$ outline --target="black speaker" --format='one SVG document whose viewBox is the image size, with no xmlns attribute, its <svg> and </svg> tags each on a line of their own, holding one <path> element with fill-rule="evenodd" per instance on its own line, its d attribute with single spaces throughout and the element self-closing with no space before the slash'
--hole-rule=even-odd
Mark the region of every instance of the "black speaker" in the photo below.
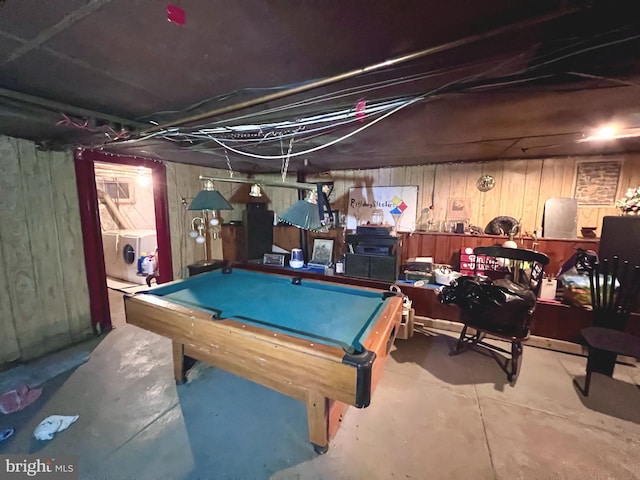
<svg viewBox="0 0 640 480">
<path fill-rule="evenodd" d="M 272 253 L 273 243 L 273 226 L 274 212 L 270 210 L 249 208 L 243 211 L 243 219 L 247 259 L 252 260 L 257 259 L 262 260 L 264 253 Z M 249 204 L 246 206 L 253 205 L 259 205 L 257 204 Z"/>
</svg>

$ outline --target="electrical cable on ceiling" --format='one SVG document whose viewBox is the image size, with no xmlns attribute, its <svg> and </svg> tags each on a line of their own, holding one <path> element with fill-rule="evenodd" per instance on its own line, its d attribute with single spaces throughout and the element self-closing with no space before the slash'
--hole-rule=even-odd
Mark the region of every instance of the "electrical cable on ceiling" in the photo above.
<svg viewBox="0 0 640 480">
<path fill-rule="evenodd" d="M 459 81 L 452 81 L 428 93 L 407 101 L 365 125 L 349 133 L 328 142 L 322 145 L 298 152 L 289 156 L 295 156 L 306 155 L 333 145 L 359 133 L 400 110 L 408 106 L 423 100 L 448 87 Z M 212 136 L 213 141 L 235 153 L 253 158 L 269 160 L 274 160 L 281 159 L 283 155 L 261 155 L 239 150 L 234 148 Z M 502 64 L 498 64 L 487 71 L 467 77 L 464 81 L 477 78 L 482 75 L 499 68 L 502 68 Z M 509 63 L 511 60 L 502 63 Z"/>
<path fill-rule="evenodd" d="M 207 130 L 200 132 L 188 132 L 180 131 L 177 127 L 163 131 L 155 132 L 143 138 L 129 140 L 127 143 L 133 143 L 142 141 L 157 137 L 178 142 L 183 139 L 202 140 L 215 140 Z M 270 129 L 278 126 L 283 127 L 291 128 L 295 127 L 297 129 L 288 135 L 293 136 L 300 130 L 301 126 L 299 122 L 295 122 L 291 124 L 267 125 L 253 126 L 253 129 Z M 216 131 L 228 133 L 234 131 L 234 127 L 225 127 Z M 390 102 L 384 109 L 388 109 L 398 105 L 402 105 L 402 102 Z M 352 118 L 344 123 L 349 123 L 356 120 L 354 113 L 350 113 Z M 373 112 L 369 115 L 374 115 L 378 113 L 378 108 L 374 106 L 372 108 Z M 334 127 L 341 124 L 335 122 L 329 127 Z M 247 141 L 246 137 L 240 141 Z M 343 118 L 349 116 L 342 114 Z M 180 138 L 173 139 L 174 136 Z M 241 128 L 249 128 L 247 127 L 238 127 Z M 320 120 L 316 119 L 316 123 Z M 260 139 L 262 142 L 264 139 Z"/>
<path fill-rule="evenodd" d="M 247 146 L 254 144 L 265 144 L 272 140 L 294 137 L 298 132 L 285 132 L 277 135 L 272 131 L 261 134 L 264 130 L 310 127 L 304 131 L 304 139 L 317 137 L 328 131 L 357 121 L 350 110 L 312 116 L 292 122 L 287 121 L 261 125 L 244 125 L 228 126 L 229 119 L 221 120 L 196 127 L 183 128 L 171 127 L 128 142 L 134 142 L 157 138 L 177 142 L 181 141 L 214 143 L 222 147 L 227 155 L 227 149 L 237 154 L 253 158 L 268 159 L 284 159 L 285 155 L 258 155 L 231 147 L 228 143 L 241 143 Z M 469 91 L 487 89 L 528 82 L 545 78 L 549 75 L 538 75 L 520 79 L 507 79 L 487 78 L 493 82 L 482 85 L 468 85 L 472 81 L 481 78 L 521 58 L 523 54 L 519 55 L 484 71 L 459 79 L 448 82 L 422 95 L 408 99 L 391 101 L 367 106 L 367 119 L 372 117 L 371 109 L 376 109 L 380 116 L 352 132 L 319 146 L 292 154 L 291 156 L 305 155 L 338 143 L 366 129 L 405 107 L 430 98 L 437 93 Z M 410 78 L 393 79 L 377 82 L 361 87 L 334 92 L 270 109 L 270 113 L 332 100 L 360 93 L 368 89 L 385 88 L 406 82 L 421 80 L 431 75 L 444 75 L 450 72 L 468 70 L 469 66 L 465 67 L 417 74 Z M 633 35 L 578 49 L 558 56 L 558 54 L 578 45 L 582 45 L 590 39 L 582 39 L 569 46 L 565 45 L 549 53 L 535 57 L 536 63 L 518 71 L 520 75 L 576 55 L 638 39 L 640 35 Z M 215 135 L 232 135 L 236 132 L 253 131 L 256 136 L 252 138 L 216 138 Z M 234 119 L 254 118 L 264 115 L 265 111 L 238 116 Z M 204 151 L 196 142 L 192 149 L 198 151 Z M 226 126 L 212 127 L 227 122 Z"/>
<path fill-rule="evenodd" d="M 247 91 L 271 91 L 284 90 L 301 86 L 317 80 L 309 80 L 309 81 L 274 87 L 256 87 L 237 90 L 229 94 L 221 95 L 200 101 L 180 111 L 172 111 L 160 112 L 142 117 L 145 118 L 155 115 L 185 113 L 201 106 L 211 101 L 220 101 L 229 98 L 235 94 Z M 329 96 L 328 100 L 333 100 L 339 98 L 333 94 L 326 94 L 320 96 L 267 110 L 232 119 L 227 119 L 216 123 L 238 120 L 245 117 L 250 117 L 254 115 L 263 115 L 266 111 L 268 113 L 307 104 L 314 99 L 320 99 L 324 96 Z M 538 58 L 539 60 L 559 51 L 568 50 L 589 41 L 592 41 L 597 38 L 630 29 L 632 26 L 625 26 L 612 31 L 593 36 L 582 38 L 570 45 L 565 45 L 553 52 Z M 430 76 L 439 75 L 450 74 L 460 69 L 459 67 L 445 69 L 433 70 L 419 74 L 415 74 L 415 78 L 409 78 L 408 81 L 412 81 Z M 397 79 L 392 79 L 367 85 L 374 88 L 383 88 L 397 84 Z M 389 67 L 385 71 L 394 71 L 409 67 L 403 65 Z M 364 77 L 377 74 L 379 72 L 365 72 L 360 77 Z M 365 90 L 360 89 L 353 94 L 362 94 Z M 565 41 L 571 38 L 568 37 L 564 39 L 558 39 L 557 42 Z M 528 51 L 538 47 L 536 45 L 528 47 Z M 462 68 L 473 68 L 473 64 Z M 405 80 L 400 80 L 401 84 Z M 157 124 L 157 122 L 151 122 L 150 123 Z M 347 88 L 345 92 L 350 91 Z"/>
<path fill-rule="evenodd" d="M 291 154 L 290 157 L 295 157 L 312 153 L 323 149 L 338 143 L 357 134 L 402 109 L 425 98 L 417 97 L 414 100 L 407 102 L 384 114 L 367 124 L 353 131 L 338 138 L 321 145 L 306 150 Z M 221 146 L 227 148 L 231 151 L 240 155 L 267 160 L 276 160 L 281 159 L 281 156 L 275 155 L 263 155 L 255 154 L 238 150 L 225 144 L 216 138 L 212 138 L 212 140 Z"/>
<path fill-rule="evenodd" d="M 143 135 L 174 126 L 179 126 L 222 115 L 239 110 L 252 107 L 311 90 L 333 84 L 353 78 L 360 77 L 363 73 L 382 70 L 394 65 L 411 62 L 418 59 L 487 40 L 492 39 L 527 28 L 547 23 L 580 11 L 582 8 L 563 8 L 563 9 L 531 18 L 501 26 L 489 31 L 474 34 L 438 45 L 385 60 L 381 62 L 323 78 L 285 91 L 273 93 L 232 105 L 174 120 L 174 122 L 151 127 L 141 130 L 138 134 Z"/>
<path fill-rule="evenodd" d="M 464 81 L 486 75 L 487 71 L 477 75 L 472 76 Z M 532 66 L 525 70 L 529 70 L 537 68 L 542 65 L 549 63 L 545 61 L 543 64 L 537 65 Z M 496 86 L 503 85 L 504 82 L 497 83 L 488 85 L 489 86 L 493 85 Z M 629 41 L 634 39 L 637 37 L 628 37 L 623 41 Z M 576 55 L 582 53 L 587 49 L 583 49 L 575 53 Z M 523 80 L 513 81 L 509 83 L 519 83 L 527 80 Z M 603 48 L 601 46 L 599 47 L 593 46 L 588 49 L 599 48 Z M 534 79 L 545 77 L 546 76 L 537 76 L 539 77 L 534 77 Z M 611 42 L 608 42 L 610 43 L 602 46 L 608 46 Z M 477 86 L 473 88 L 478 88 Z M 565 54 L 565 58 L 567 57 Z"/>
<path fill-rule="evenodd" d="M 312 97 L 280 106 L 255 112 L 208 123 L 202 125 L 216 125 L 230 123 L 250 118 L 254 118 L 291 109 L 323 103 L 349 97 L 361 97 L 370 92 L 376 90 L 413 82 L 441 75 L 451 74 L 460 71 L 467 70 L 471 68 L 478 68 L 474 65 L 468 65 L 463 67 L 458 67 L 445 70 L 430 71 L 398 79 L 393 79 L 366 84 L 361 86 L 344 89 L 333 92 Z"/>
<path fill-rule="evenodd" d="M 287 106 L 279 107 L 280 109 L 285 108 L 290 108 L 297 105 L 301 105 L 308 104 L 308 100 L 303 102 L 299 102 L 293 103 Z M 521 71 L 531 70 L 530 69 L 536 68 L 541 65 L 533 65 Z M 487 88 L 490 86 L 501 86 L 500 82 L 495 84 L 490 84 L 483 88 Z M 327 97 L 330 99 L 338 97 L 334 95 Z M 359 94 L 363 91 L 361 89 L 356 92 Z M 180 134 L 179 130 L 176 129 L 176 134 Z M 565 50 L 569 47 L 564 47 L 560 50 Z M 524 79 L 519 82 L 525 82 L 528 80 Z M 143 139 L 147 139 L 152 137 L 143 137 Z M 386 82 L 378 82 L 382 85 Z M 476 86 L 476 89 L 483 87 Z M 576 43 L 582 43 L 581 41 Z M 595 48 L 594 46 L 589 48 Z M 539 78 L 538 76 L 533 78 Z M 220 123 L 221 121 L 214 123 Z M 227 139 L 226 141 L 232 141 Z M 255 113 L 251 115 L 256 115 Z M 544 56 L 548 57 L 549 55 Z M 486 71 L 484 74 L 486 75 Z M 554 59 L 551 60 L 554 61 Z M 259 113 L 262 114 L 262 112 Z M 543 65 L 545 64 L 540 64 Z M 326 94 L 329 95 L 331 94 Z"/>
<path fill-rule="evenodd" d="M 627 81 L 622 79 L 607 77 L 579 72 L 569 71 L 571 72 L 565 72 L 569 75 L 571 75 L 590 79 L 605 80 L 614 83 L 618 83 L 622 85 L 634 87 L 640 87 L 640 83 Z"/>
<path fill-rule="evenodd" d="M 232 168 L 228 153 L 226 149 L 224 150 L 226 161 L 226 162 L 229 172 L 229 177 L 232 178 L 233 178 L 234 172 Z"/>
<path fill-rule="evenodd" d="M 481 61 L 476 64 L 459 67 L 429 71 L 398 78 L 369 83 L 363 87 L 354 87 L 314 97 L 282 106 L 229 119 L 215 121 L 201 126 L 199 131 L 183 129 L 176 127 L 171 127 L 154 134 L 126 142 L 120 141 L 119 145 L 147 140 L 155 138 L 177 143 L 186 141 L 194 145 L 190 149 L 199 152 L 202 145 L 214 143 L 222 146 L 228 161 L 226 146 L 230 143 L 241 144 L 245 146 L 266 145 L 273 139 L 277 138 L 275 132 L 268 132 L 255 138 L 213 138 L 212 135 L 221 135 L 220 131 L 225 130 L 228 135 L 236 129 L 253 128 L 257 125 L 218 127 L 214 133 L 205 127 L 227 123 L 234 119 L 255 118 L 270 113 L 280 112 L 295 108 L 333 101 L 353 95 L 360 95 L 364 92 L 421 80 L 434 76 L 449 75 L 485 64 L 488 61 Z M 559 44 L 571 39 L 571 45 L 562 45 L 550 52 L 540 55 L 534 56 L 534 62 L 515 73 L 523 74 L 593 50 L 602 49 L 637 40 L 640 35 L 627 35 L 623 38 L 611 38 L 611 36 L 634 31 L 636 25 L 626 26 L 590 37 L 567 37 L 556 40 Z M 490 69 L 486 71 L 444 84 L 415 101 L 426 100 L 432 97 L 435 93 L 477 91 L 536 81 L 547 77 L 543 74 L 520 79 L 502 80 L 496 79 L 483 85 L 468 85 L 470 80 L 481 78 L 497 68 Z M 343 127 L 355 121 L 344 114 L 344 120 L 335 114 L 309 116 L 301 120 L 307 128 L 302 136 L 298 136 L 297 140 L 301 141 L 319 137 L 333 129 Z M 256 126 L 260 129 L 269 127 L 282 129 L 300 125 L 299 121 L 294 122 L 280 122 Z M 104 132 L 110 141 L 126 139 L 129 132 L 117 132 L 109 126 L 110 132 Z M 334 144 L 364 130 L 364 127 L 327 144 L 299 153 L 302 155 Z M 86 119 L 84 124 L 70 119 L 67 126 L 93 131 Z M 571 75 L 598 78 L 603 78 L 588 73 L 564 72 Z M 283 90 L 292 85 L 280 86 L 254 90 Z M 412 67 L 394 66 L 383 71 L 389 72 Z M 279 135 L 280 138 L 293 138 L 294 133 L 288 132 Z M 375 76 L 377 72 L 363 72 L 360 77 Z M 195 104 L 191 108 L 197 108 L 210 100 L 204 100 Z M 236 149 L 236 153 L 250 157 L 256 157 L 240 150 Z M 296 86 L 315 82 L 311 81 L 292 84 Z M 584 45 L 595 40 L 599 42 L 595 45 Z M 218 101 L 223 101 L 225 96 L 217 96 Z M 627 85 L 632 82 L 617 81 Z M 229 93 L 227 99 L 234 93 L 245 90 Z M 548 75 L 558 75 L 558 71 Z M 372 124 L 382 120 L 377 118 Z M 504 69 L 505 63 L 499 66 Z M 269 156 L 275 159 L 280 156 Z M 617 79 L 607 79 L 613 82 Z M 585 47 L 577 49 L 580 45 Z"/>
</svg>

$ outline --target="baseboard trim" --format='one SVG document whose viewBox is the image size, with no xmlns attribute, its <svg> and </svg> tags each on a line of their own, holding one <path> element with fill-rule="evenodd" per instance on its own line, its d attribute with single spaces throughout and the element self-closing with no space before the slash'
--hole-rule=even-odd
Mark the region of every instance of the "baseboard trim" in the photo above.
<svg viewBox="0 0 640 480">
<path fill-rule="evenodd" d="M 525 345 L 541 348 L 567 353 L 586 356 L 588 352 L 582 345 L 566 341 L 531 335 L 529 339 L 523 342 Z M 414 328 L 418 330 L 420 326 L 433 329 L 453 332 L 458 333 L 462 330 L 462 324 L 457 322 L 420 316 L 414 316 Z M 500 341 L 505 340 L 487 334 L 487 338 Z"/>
</svg>

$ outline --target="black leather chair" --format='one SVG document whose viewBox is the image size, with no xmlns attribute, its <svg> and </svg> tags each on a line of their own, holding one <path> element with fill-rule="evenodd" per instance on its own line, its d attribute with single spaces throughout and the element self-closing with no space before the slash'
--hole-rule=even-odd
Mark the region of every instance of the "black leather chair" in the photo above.
<svg viewBox="0 0 640 480">
<path fill-rule="evenodd" d="M 522 342 L 529 337 L 531 319 L 535 308 L 537 296 L 543 281 L 544 268 L 549 262 L 549 258 L 545 254 L 531 250 L 494 246 L 476 247 L 473 252 L 476 257 L 475 270 L 476 275 L 486 275 L 494 281 L 503 278 L 510 280 L 519 287 L 519 294 L 525 293 L 529 303 L 524 307 L 511 308 L 498 306 L 487 310 L 461 309 L 461 320 L 464 325 L 453 354 L 458 354 L 472 347 L 480 346 L 482 352 L 487 352 L 493 356 L 507 375 L 507 379 L 511 384 L 517 376 L 523 350 Z M 486 334 L 510 342 L 511 346 L 510 351 L 484 341 Z M 479 261 L 479 256 L 486 261 Z"/>
<path fill-rule="evenodd" d="M 638 294 L 640 290 L 640 266 L 631 267 L 627 261 L 620 263 L 618 257 L 614 256 L 611 262 L 607 259 L 597 261 L 585 266 L 589 273 L 593 319 L 593 326 L 582 329 L 581 334 L 588 349 L 588 355 L 584 388 L 579 387 L 584 395 L 588 397 L 592 373 L 596 372 L 612 377 L 618 355 L 623 355 L 640 358 L 640 338 L 624 332 L 629 315 L 638 305 Z"/>
</svg>

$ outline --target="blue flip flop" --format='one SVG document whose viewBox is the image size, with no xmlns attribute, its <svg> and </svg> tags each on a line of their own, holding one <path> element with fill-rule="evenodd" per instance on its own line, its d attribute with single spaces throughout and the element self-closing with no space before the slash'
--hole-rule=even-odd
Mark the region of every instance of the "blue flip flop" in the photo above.
<svg viewBox="0 0 640 480">
<path fill-rule="evenodd" d="M 1 442 L 7 439 L 13 435 L 15 431 L 15 429 L 11 427 L 10 427 L 0 431 L 0 442 Z"/>
</svg>

